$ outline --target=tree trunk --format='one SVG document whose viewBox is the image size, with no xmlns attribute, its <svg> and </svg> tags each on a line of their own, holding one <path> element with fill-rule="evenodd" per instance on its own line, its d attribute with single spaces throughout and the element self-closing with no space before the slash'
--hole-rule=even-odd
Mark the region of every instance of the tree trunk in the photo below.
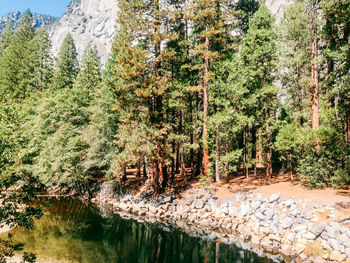
<svg viewBox="0 0 350 263">
<path fill-rule="evenodd" d="M 185 140 L 181 139 L 180 153 L 181 169 L 181 174 L 182 178 L 186 181 L 185 166 L 184 146 L 184 141 Z M 181 112 L 181 134 L 184 135 L 185 116 L 184 110 L 183 99 L 183 95 L 181 98 L 181 103 L 182 107 Z"/>
<path fill-rule="evenodd" d="M 311 56 L 312 62 L 311 72 L 312 82 L 312 129 L 318 129 L 320 124 L 319 121 L 319 85 L 318 60 L 317 62 L 318 56 L 318 44 L 317 31 L 317 27 L 313 21 L 312 30 L 312 58 Z M 314 20 L 316 20 L 316 6 L 313 7 L 313 12 Z"/>
<path fill-rule="evenodd" d="M 191 176 L 193 176 L 195 172 L 194 167 L 194 151 L 192 147 L 191 146 L 190 153 L 190 162 L 191 172 Z M 193 113 L 192 102 L 192 98 L 190 98 L 190 105 L 189 109 L 190 113 L 190 122 L 192 126 L 193 124 Z M 193 145 L 194 141 L 194 136 L 193 131 L 191 128 L 190 141 L 191 145 Z"/>
<path fill-rule="evenodd" d="M 265 109 L 265 113 L 266 131 L 267 135 L 266 136 L 266 148 L 267 146 L 266 155 L 266 175 L 267 181 L 269 184 L 271 179 L 272 161 L 272 154 L 270 146 L 269 147 L 270 141 L 269 136 L 270 138 L 269 131 L 269 122 L 268 124 L 269 118 L 269 114 L 267 106 Z"/>
<path fill-rule="evenodd" d="M 220 174 L 220 152 L 219 139 L 218 132 L 216 132 L 215 145 L 215 178 L 216 182 L 220 182 L 221 181 Z M 218 127 L 216 127 L 216 131 L 218 131 Z"/>
<path fill-rule="evenodd" d="M 345 99 L 344 103 L 345 107 L 345 113 L 344 126 L 345 138 L 345 142 L 348 144 L 350 144 L 350 101 L 349 99 Z"/>
<path fill-rule="evenodd" d="M 205 48 L 204 69 L 204 80 L 203 84 L 204 96 L 203 100 L 204 108 L 203 132 L 203 163 L 204 175 L 207 179 L 209 175 L 209 156 L 208 135 L 208 124 L 209 102 L 209 53 L 208 55 L 209 50 L 209 46 L 210 44 L 208 35 L 206 35 L 205 40 Z M 208 33 L 209 29 L 209 20 L 207 17 L 206 22 L 206 33 Z"/>
<path fill-rule="evenodd" d="M 154 192 L 154 196 L 155 195 L 159 194 L 160 190 L 159 187 L 159 179 L 158 166 L 158 162 L 156 160 L 152 160 L 152 176 L 153 176 L 152 180 L 152 184 Z"/>
</svg>

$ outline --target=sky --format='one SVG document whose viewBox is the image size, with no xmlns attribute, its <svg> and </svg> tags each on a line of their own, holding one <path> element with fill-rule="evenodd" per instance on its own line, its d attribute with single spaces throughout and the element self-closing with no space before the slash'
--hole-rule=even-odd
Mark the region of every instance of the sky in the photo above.
<svg viewBox="0 0 350 263">
<path fill-rule="evenodd" d="M 23 12 L 29 8 L 32 13 L 37 13 L 59 17 L 64 13 L 66 7 L 72 0 L 0 0 L 0 17 L 10 12 L 19 11 Z"/>
</svg>

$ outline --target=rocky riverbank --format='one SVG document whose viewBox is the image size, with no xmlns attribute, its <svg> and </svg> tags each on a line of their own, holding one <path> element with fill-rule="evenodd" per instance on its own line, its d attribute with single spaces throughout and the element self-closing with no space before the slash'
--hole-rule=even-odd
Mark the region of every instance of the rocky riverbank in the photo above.
<svg viewBox="0 0 350 263">
<path fill-rule="evenodd" d="M 187 195 L 180 199 L 173 195 L 169 195 L 154 199 L 141 198 L 130 195 L 119 198 L 107 193 L 101 193 L 91 201 L 103 205 L 111 205 L 116 213 L 126 214 L 147 221 L 158 221 L 198 233 L 207 238 L 214 239 L 219 239 L 223 242 L 228 243 L 240 244 L 242 247 L 271 253 L 276 261 L 296 262 L 350 262 L 350 229 L 332 220 L 337 212 L 335 207 L 318 205 L 308 206 L 308 200 L 283 199 L 279 193 L 266 197 L 256 191 L 244 192 L 239 192 L 231 197 L 224 200 L 219 200 L 214 189 L 190 189 Z M 329 220 L 322 220 L 321 215 L 326 214 Z"/>
</svg>

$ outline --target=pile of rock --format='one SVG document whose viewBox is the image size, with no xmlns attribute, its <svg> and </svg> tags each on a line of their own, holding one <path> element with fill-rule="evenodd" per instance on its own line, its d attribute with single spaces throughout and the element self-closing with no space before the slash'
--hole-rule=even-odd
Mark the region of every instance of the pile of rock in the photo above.
<svg viewBox="0 0 350 263">
<path fill-rule="evenodd" d="M 239 239 L 243 243 L 250 244 L 256 249 L 282 255 L 286 258 L 300 259 L 304 262 L 324 262 L 328 261 L 343 262 L 350 262 L 350 230 L 335 222 L 327 223 L 319 223 L 318 215 L 328 208 L 330 217 L 334 217 L 335 209 L 331 207 L 323 207 L 315 206 L 311 209 L 307 207 L 307 200 L 282 200 L 280 194 L 274 194 L 267 198 L 255 192 L 239 193 L 231 200 L 218 201 L 214 191 L 191 189 L 188 197 L 178 201 L 174 196 L 166 196 L 151 200 L 138 198 L 128 195 L 119 200 L 113 199 L 102 199 L 107 203 L 111 204 L 116 212 L 122 212 L 146 219 L 160 221 L 170 224 L 175 224 L 183 228 L 201 229 L 210 235 L 224 239 L 235 240 Z M 100 201 L 95 198 L 95 202 Z"/>
</svg>

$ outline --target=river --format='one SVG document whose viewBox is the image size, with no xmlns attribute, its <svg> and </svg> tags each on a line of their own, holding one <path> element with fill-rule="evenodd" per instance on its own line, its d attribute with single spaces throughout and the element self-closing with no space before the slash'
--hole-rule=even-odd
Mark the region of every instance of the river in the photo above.
<svg viewBox="0 0 350 263">
<path fill-rule="evenodd" d="M 131 219 L 124 219 L 117 215 L 109 213 L 98 208 L 91 204 L 86 204 L 78 200 L 66 198 L 43 198 L 40 202 L 46 209 L 44 216 L 35 222 L 35 231 L 28 231 L 24 229 L 19 229 L 12 231 L 15 240 L 24 244 L 24 251 L 36 253 L 39 262 L 52 263 L 139 263 L 197 263 L 204 262 L 223 263 L 274 262 L 268 258 L 260 257 L 253 252 L 241 249 L 233 245 L 227 245 L 219 242 L 203 240 L 189 233 L 185 233 L 176 229 L 170 229 L 160 224 L 140 223 Z"/>
</svg>

